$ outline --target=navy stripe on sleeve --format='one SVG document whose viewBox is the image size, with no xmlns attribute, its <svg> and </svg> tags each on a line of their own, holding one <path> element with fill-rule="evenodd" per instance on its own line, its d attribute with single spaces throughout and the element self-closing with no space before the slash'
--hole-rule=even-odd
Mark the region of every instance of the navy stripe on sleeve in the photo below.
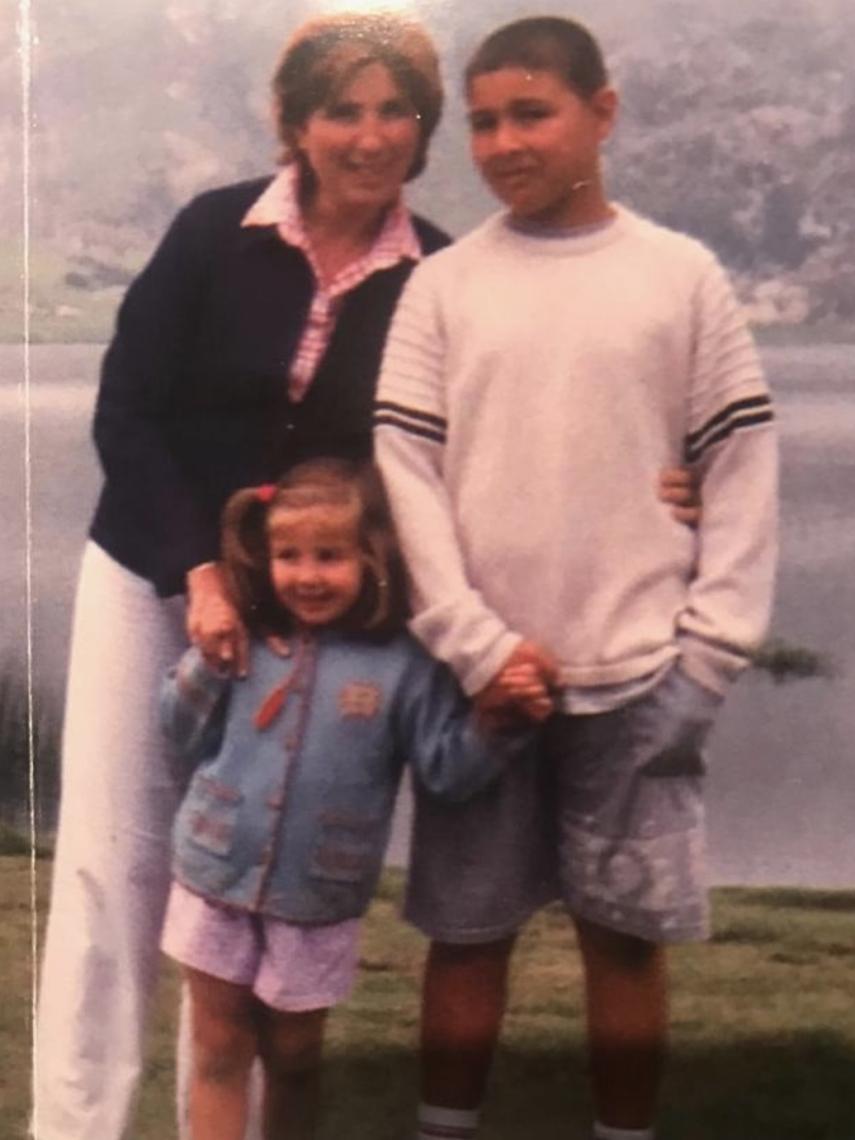
<svg viewBox="0 0 855 1140">
<path fill-rule="evenodd" d="M 393 426 L 410 434 L 431 440 L 438 443 L 446 443 L 446 421 L 441 417 L 389 401 L 380 400 L 375 403 L 374 426 Z"/>
<path fill-rule="evenodd" d="M 727 438 L 736 431 L 771 422 L 774 418 L 770 397 L 765 394 L 734 401 L 711 417 L 701 428 L 687 435 L 684 447 L 685 462 L 696 463 L 709 448 Z"/>
</svg>

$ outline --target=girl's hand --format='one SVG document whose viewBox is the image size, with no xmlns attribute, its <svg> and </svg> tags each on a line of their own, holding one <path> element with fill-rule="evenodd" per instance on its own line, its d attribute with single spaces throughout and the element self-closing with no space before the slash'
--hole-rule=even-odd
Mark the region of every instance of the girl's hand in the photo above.
<svg viewBox="0 0 855 1140">
<path fill-rule="evenodd" d="M 500 673 L 496 681 L 497 688 L 506 695 L 507 699 L 530 719 L 536 721 L 543 721 L 553 712 L 553 702 L 547 686 L 532 662 L 524 662 L 519 664 L 506 666 Z"/>
<path fill-rule="evenodd" d="M 557 666 L 550 653 L 531 642 L 523 641 L 513 651 L 502 668 L 475 698 L 476 709 L 483 723 L 499 728 L 512 727 L 522 717 L 529 721 L 542 721 L 554 710 L 548 687 L 557 679 Z"/>
<path fill-rule="evenodd" d="M 191 643 L 199 648 L 207 664 L 216 672 L 245 677 L 248 669 L 248 634 L 230 595 L 221 567 L 214 562 L 194 567 L 187 575 L 187 632 Z"/>
<path fill-rule="evenodd" d="M 691 527 L 697 527 L 702 517 L 701 489 L 699 477 L 696 471 L 686 467 L 664 468 L 660 473 L 658 485 L 658 496 L 661 501 L 671 504 L 673 518 Z"/>
</svg>

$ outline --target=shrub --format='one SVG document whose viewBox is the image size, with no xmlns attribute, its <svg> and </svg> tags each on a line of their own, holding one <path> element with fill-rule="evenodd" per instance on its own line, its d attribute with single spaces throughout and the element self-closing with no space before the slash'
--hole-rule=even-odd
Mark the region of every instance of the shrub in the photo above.
<svg viewBox="0 0 855 1140">
<path fill-rule="evenodd" d="M 768 673 L 777 684 L 790 680 L 821 677 L 828 678 L 835 676 L 835 669 L 831 660 L 825 655 L 806 647 L 776 637 L 768 640 L 755 652 L 752 662 L 754 667 Z"/>
</svg>

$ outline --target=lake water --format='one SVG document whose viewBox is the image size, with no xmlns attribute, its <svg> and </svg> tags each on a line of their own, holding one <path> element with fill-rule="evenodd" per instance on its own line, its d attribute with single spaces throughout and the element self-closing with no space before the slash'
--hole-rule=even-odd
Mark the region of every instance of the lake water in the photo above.
<svg viewBox="0 0 855 1140">
<path fill-rule="evenodd" d="M 776 398 L 782 437 L 783 546 L 774 634 L 828 654 L 837 668 L 835 677 L 774 685 L 765 675 L 753 674 L 743 679 L 728 699 L 712 740 L 709 806 L 712 876 L 719 883 L 855 886 L 855 685 L 855 349 L 848 345 L 765 349 L 764 356 Z M 34 662 L 38 682 L 57 693 L 62 689 L 74 575 L 99 480 L 88 436 L 100 350 L 99 346 L 34 346 L 30 354 L 30 433 L 27 465 L 22 386 L 23 349 L 0 345 L 0 502 L 6 537 L 0 569 L 0 640 L 4 657 L 22 655 L 26 628 L 24 604 L 29 526 Z M 397 821 L 392 853 L 397 860 L 405 855 L 406 801 Z"/>
</svg>

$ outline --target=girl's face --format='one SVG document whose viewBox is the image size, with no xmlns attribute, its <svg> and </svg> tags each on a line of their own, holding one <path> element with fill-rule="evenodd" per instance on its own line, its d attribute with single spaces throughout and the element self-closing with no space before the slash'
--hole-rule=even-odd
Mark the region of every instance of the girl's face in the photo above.
<svg viewBox="0 0 855 1140">
<path fill-rule="evenodd" d="M 330 103 L 314 111 L 296 134 L 297 146 L 316 178 L 315 203 L 330 210 L 347 211 L 384 208 L 396 200 L 415 159 L 420 140 L 420 125 L 414 107 L 384 64 L 373 62 L 361 67 Z"/>
<path fill-rule="evenodd" d="M 607 87 L 584 99 L 552 71 L 511 66 L 472 77 L 467 91 L 473 159 L 489 186 L 516 218 L 557 226 L 565 226 L 598 219 L 580 215 L 581 210 L 607 210 L 600 188 L 599 173 L 600 146 L 613 127 L 617 100 L 613 90 Z M 595 193 L 582 197 L 574 188 L 578 182 L 592 182 Z"/>
<path fill-rule="evenodd" d="M 317 505 L 303 508 L 274 508 L 268 523 L 271 583 L 279 601 L 301 625 L 312 627 L 326 626 L 343 617 L 352 607 L 360 594 L 363 578 L 363 557 L 358 542 L 356 511 L 346 507 Z"/>
</svg>

